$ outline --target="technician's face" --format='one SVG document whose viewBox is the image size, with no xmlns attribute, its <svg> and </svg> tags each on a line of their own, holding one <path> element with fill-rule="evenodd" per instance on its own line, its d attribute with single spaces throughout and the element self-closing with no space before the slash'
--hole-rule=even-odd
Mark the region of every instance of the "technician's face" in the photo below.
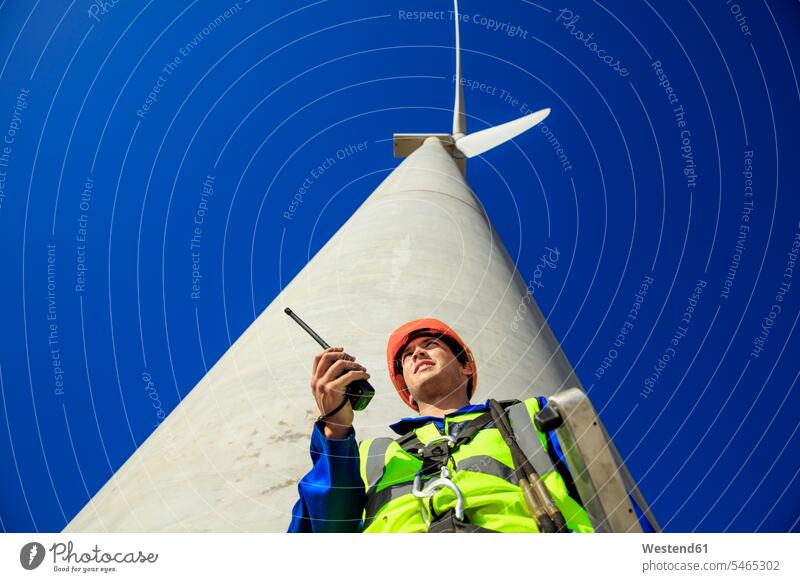
<svg viewBox="0 0 800 582">
<path fill-rule="evenodd" d="M 433 401 L 436 397 L 440 398 L 461 387 L 472 373 L 469 364 L 462 365 L 447 345 L 442 341 L 433 337 L 422 337 L 413 339 L 400 354 L 403 376 L 411 394 L 415 401 L 421 398 L 427 402 Z"/>
</svg>

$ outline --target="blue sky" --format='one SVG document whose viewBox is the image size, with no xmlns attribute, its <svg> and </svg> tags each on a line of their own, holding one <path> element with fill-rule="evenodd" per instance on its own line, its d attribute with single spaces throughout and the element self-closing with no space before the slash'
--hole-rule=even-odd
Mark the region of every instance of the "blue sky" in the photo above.
<svg viewBox="0 0 800 582">
<path fill-rule="evenodd" d="M 392 132 L 449 132 L 453 90 L 453 29 L 449 3 L 412 1 L 110 3 L 5 1 L 0 7 L 0 246 L 3 260 L 0 294 L 0 467 L 0 520 L 4 531 L 59 531 L 79 510 L 396 165 L 391 153 Z M 800 16 L 793 2 L 501 2 L 462 1 L 462 38 L 468 125 L 474 131 L 546 106 L 553 110 L 545 125 L 469 164 L 469 178 L 524 278 L 530 281 L 546 248 L 558 248 L 563 264 L 542 274 L 535 296 L 667 531 L 797 531 L 800 514 L 798 439 L 798 323 L 800 284 L 792 259 L 800 227 L 797 172 L 800 92 L 797 75 Z M 304 197 L 289 220 L 285 215 L 301 187 Z"/>
</svg>

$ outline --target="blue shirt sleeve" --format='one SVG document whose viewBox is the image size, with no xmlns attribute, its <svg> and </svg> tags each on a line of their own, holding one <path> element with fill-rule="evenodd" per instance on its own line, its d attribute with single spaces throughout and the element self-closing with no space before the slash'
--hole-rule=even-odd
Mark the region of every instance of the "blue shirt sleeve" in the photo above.
<svg viewBox="0 0 800 582">
<path fill-rule="evenodd" d="M 325 438 L 323 430 L 323 425 L 318 421 L 314 426 L 311 439 L 310 451 L 313 465 L 311 470 L 301 480 L 298 485 L 300 498 L 293 508 L 289 533 L 311 533 L 334 532 L 354 533 L 360 531 L 361 521 L 365 500 L 364 485 L 360 475 L 358 446 L 352 426 L 346 438 L 339 440 Z"/>
</svg>

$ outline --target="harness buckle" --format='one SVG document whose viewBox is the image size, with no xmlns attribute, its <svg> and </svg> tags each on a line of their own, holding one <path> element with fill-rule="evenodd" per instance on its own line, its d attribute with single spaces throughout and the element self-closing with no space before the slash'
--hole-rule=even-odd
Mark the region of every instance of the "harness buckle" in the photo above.
<svg viewBox="0 0 800 582">
<path fill-rule="evenodd" d="M 442 456 L 446 450 L 448 451 L 455 444 L 456 440 L 452 435 L 441 435 L 432 439 L 422 448 L 417 450 L 418 454 L 422 455 L 423 458 L 428 457 Z M 447 441 L 447 449 L 441 449 L 438 445 L 444 441 Z"/>
</svg>

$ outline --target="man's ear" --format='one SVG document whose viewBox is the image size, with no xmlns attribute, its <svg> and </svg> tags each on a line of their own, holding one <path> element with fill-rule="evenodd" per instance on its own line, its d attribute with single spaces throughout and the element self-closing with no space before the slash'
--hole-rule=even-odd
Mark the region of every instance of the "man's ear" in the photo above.
<svg viewBox="0 0 800 582">
<path fill-rule="evenodd" d="M 473 364 L 470 362 L 466 362 L 461 366 L 462 374 L 465 377 L 469 377 L 469 376 L 473 375 L 474 371 Z"/>
</svg>

